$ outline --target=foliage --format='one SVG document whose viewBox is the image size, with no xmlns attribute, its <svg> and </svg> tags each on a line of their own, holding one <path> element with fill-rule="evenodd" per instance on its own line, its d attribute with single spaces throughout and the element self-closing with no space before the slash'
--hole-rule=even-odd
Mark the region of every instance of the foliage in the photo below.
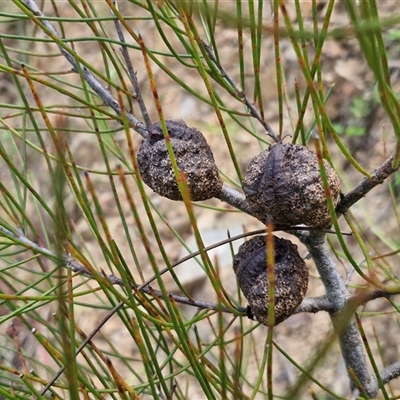
<svg viewBox="0 0 400 400">
<path fill-rule="evenodd" d="M 0 346 L 0 396 L 10 399 L 41 398 L 210 398 L 305 398 L 307 390 L 312 398 L 376 398 L 397 398 L 400 362 L 388 354 L 397 341 L 388 342 L 384 327 L 398 322 L 399 305 L 394 296 L 400 292 L 398 271 L 400 246 L 397 186 L 400 157 L 400 104 L 389 66 L 391 52 L 386 43 L 395 42 L 400 15 L 378 16 L 380 1 L 307 2 L 263 1 L 233 2 L 205 1 L 51 1 L 12 0 L 0 12 L 0 79 L 4 82 L 0 116 Z M 228 265 L 233 257 L 235 240 L 254 233 L 250 229 L 272 230 L 253 219 L 241 191 L 241 182 L 249 159 L 289 133 L 293 141 L 315 149 L 320 158 L 321 174 L 326 185 L 322 156 L 338 171 L 344 193 L 336 209 L 328 193 L 327 200 L 333 223 L 326 242 L 325 232 L 285 229 L 313 259 L 309 297 L 299 306 L 298 314 L 276 327 L 264 327 L 247 318 L 244 299 L 229 269 L 230 281 L 222 265 L 224 260 L 209 255 L 210 250 L 223 244 L 230 248 Z M 180 118 L 206 132 L 225 186 L 217 199 L 192 204 L 183 177 L 180 187 L 184 201 L 177 203 L 159 197 L 143 184 L 135 155 L 152 122 Z M 364 148 L 359 155 L 337 131 L 327 110 L 336 89 L 326 81 L 325 49 L 332 43 L 355 42 L 369 74 L 366 85 L 375 86 L 379 97 L 379 139 L 366 130 L 361 140 L 372 136 L 373 148 Z M 206 218 L 243 222 L 245 234 L 208 247 L 204 242 Z M 193 256 L 204 271 L 207 301 L 193 293 L 173 271 Z M 350 113 L 361 120 L 368 112 L 362 97 L 354 97 Z M 338 353 L 338 342 L 346 367 L 340 379 L 329 366 Z M 370 191 L 391 176 L 391 186 L 383 186 L 375 197 Z M 285 343 L 285 331 L 296 317 L 297 325 Z M 176 176 L 180 176 L 170 144 L 168 148 Z M 309 342 L 312 354 L 295 351 Z M 179 246 L 193 254 L 179 259 Z M 294 80 L 289 56 L 299 72 Z M 315 332 L 302 337 L 308 323 Z M 381 330 L 369 327 L 371 320 L 380 324 Z M 196 246 L 190 247 L 188 235 L 193 236 Z M 276 371 L 290 370 L 285 379 Z M 346 18 L 334 20 L 335 11 Z M 327 311 L 332 322 L 322 318 Z"/>
</svg>

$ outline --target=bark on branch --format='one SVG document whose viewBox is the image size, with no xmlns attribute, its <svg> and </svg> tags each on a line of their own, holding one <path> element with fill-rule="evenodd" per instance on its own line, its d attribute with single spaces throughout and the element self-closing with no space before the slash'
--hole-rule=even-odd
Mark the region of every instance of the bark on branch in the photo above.
<svg viewBox="0 0 400 400">
<path fill-rule="evenodd" d="M 365 177 L 361 182 L 342 198 L 336 208 L 337 214 L 345 214 L 352 205 L 353 205 L 363 197 L 376 186 L 383 183 L 388 177 L 399 169 L 399 167 L 393 169 L 393 161 L 394 157 L 392 155 L 382 164 L 373 172 L 371 178 Z"/>
<path fill-rule="evenodd" d="M 64 43 L 60 44 L 61 35 L 57 31 L 50 22 L 43 18 L 45 16 L 36 4 L 34 0 L 23 0 L 32 13 L 30 17 L 32 21 L 45 30 L 48 35 L 53 38 L 59 49 L 62 54 L 72 66 L 75 72 L 81 71 L 83 78 L 93 90 L 102 100 L 106 106 L 108 106 L 114 110 L 118 116 L 122 115 L 121 107 L 118 101 L 114 98 L 109 90 L 103 86 L 100 82 L 86 66 L 79 64 L 73 55 L 74 51 Z M 145 124 L 137 119 L 131 112 L 125 112 L 126 116 L 129 120 L 130 124 L 138 133 L 144 137 L 148 137 L 148 132 Z M 39 19 L 35 17 L 42 17 Z"/>
<path fill-rule="evenodd" d="M 326 290 L 326 296 L 329 301 L 333 305 L 333 309 L 330 313 L 331 318 L 334 329 L 338 337 L 342 353 L 347 369 L 352 370 L 366 392 L 372 398 L 376 397 L 378 389 L 377 379 L 370 373 L 366 360 L 363 343 L 354 316 L 354 311 L 351 306 L 349 310 L 348 302 L 349 294 L 338 272 L 330 251 L 327 244 L 325 235 L 315 232 L 311 232 L 307 235 L 300 238 L 306 246 L 312 257 Z"/>
</svg>

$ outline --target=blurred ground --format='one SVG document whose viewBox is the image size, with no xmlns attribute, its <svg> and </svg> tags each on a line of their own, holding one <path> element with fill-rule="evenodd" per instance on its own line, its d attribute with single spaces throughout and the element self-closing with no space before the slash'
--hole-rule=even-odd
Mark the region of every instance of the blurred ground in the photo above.
<svg viewBox="0 0 400 400">
<path fill-rule="evenodd" d="M 379 106 L 373 79 L 360 53 L 356 39 L 348 36 L 339 41 L 328 40 L 323 51 L 323 80 L 326 88 L 334 86 L 326 107 L 332 120 L 343 133 L 343 139 L 354 156 L 368 171 L 372 171 L 391 153 L 392 135 L 389 121 Z M 154 66 L 154 73 L 165 117 L 184 119 L 187 124 L 201 130 L 207 138 L 219 167 L 224 174 L 238 183 L 213 109 L 185 92 L 160 69 Z M 324 313 L 314 315 L 302 314 L 293 316 L 275 329 L 276 342 L 301 365 L 306 365 L 318 344 L 324 341 L 330 331 L 329 317 Z M 375 241 L 380 232 L 398 243 L 400 239 L 390 202 L 381 207 L 382 199 L 389 196 L 387 185 L 382 185 L 352 209 L 367 237 Z M 226 230 L 236 232 L 263 228 L 259 222 L 242 213 L 220 212 L 200 207 L 194 207 L 200 230 L 214 242 L 226 236 Z M 68 119 L 68 126 L 82 131 L 69 136 L 70 146 L 77 164 L 89 169 L 104 169 L 103 159 L 95 135 L 85 134 L 84 122 Z M 266 36 L 262 62 L 262 79 L 265 90 L 266 120 L 278 132 L 278 108 L 272 37 Z M 381 315 L 377 324 L 373 318 L 365 318 L 365 328 L 370 335 L 377 334 L 385 351 L 382 363 L 389 363 L 400 359 L 397 319 L 394 315 Z M 128 262 L 132 262 L 129 248 L 121 233 L 122 225 L 107 178 L 96 177 L 95 184 L 111 233 Z M 149 196 L 173 228 L 186 240 L 190 240 L 191 229 L 184 206 L 160 197 L 149 190 Z M 344 366 L 337 352 L 333 350 L 316 376 L 343 397 L 348 395 L 348 383 Z M 227 26 L 219 27 L 216 37 L 223 65 L 237 82 L 238 80 L 236 32 Z M 228 127 L 233 146 L 243 173 L 251 158 L 260 152 L 260 145 L 253 137 L 240 131 L 233 125 Z M 71 199 L 66 198 L 66 203 L 77 232 L 97 264 L 103 267 L 101 250 L 98 243 L 94 241 L 85 221 Z M 282 39 L 282 58 L 288 95 L 294 97 L 294 82 L 298 82 L 300 89 L 305 89 L 296 58 L 288 40 Z M 283 356 L 276 354 L 275 391 L 281 392 L 296 379 L 297 371 Z M 395 32 L 387 32 L 390 69 L 395 90 L 399 89 L 400 64 L 398 59 L 400 28 Z M 156 217 L 165 250 L 173 262 L 185 253 L 170 228 Z M 115 343 L 127 343 L 127 351 L 133 356 L 138 356 L 128 332 L 120 330 L 120 321 L 115 317 L 102 330 L 102 334 L 109 337 Z M 138 71 L 139 80 L 153 121 L 158 119 L 140 53 L 131 52 L 132 60 Z M 342 181 L 343 192 L 348 192 L 362 177 L 339 155 L 334 161 Z M 237 292 L 229 252 L 217 254 L 221 269 L 221 281 L 225 289 L 233 295 Z M 165 48 L 151 21 L 141 21 L 131 27 L 140 32 L 148 47 L 161 50 Z M 191 87 L 206 94 L 204 86 L 198 76 L 172 60 L 165 58 L 165 63 Z M 194 278 L 189 275 L 186 284 L 196 298 L 215 300 L 215 293 L 205 278 Z M 102 62 L 97 45 L 89 41 L 75 43 L 76 50 L 85 60 L 102 70 Z M 34 56 L 28 61 L 41 70 L 68 71 L 70 67 L 64 59 L 59 56 L 49 59 Z M 18 104 L 18 94 L 9 74 L 0 73 L 0 95 L 4 104 Z M 82 306 L 80 327 L 89 333 L 106 312 L 94 313 Z M 64 23 L 65 37 L 94 36 L 83 24 Z M 308 296 L 323 295 L 323 289 L 312 262 L 308 262 L 311 274 Z M 332 27 L 345 26 L 349 21 L 339 2 L 332 17 Z M 62 104 L 64 100 L 59 93 L 42 87 L 41 95 L 48 104 Z M 147 278 L 152 275 L 144 247 L 136 246 L 137 256 Z M 383 16 L 398 10 L 398 1 L 379 1 L 379 10 Z M 47 43 L 35 43 L 35 53 L 58 55 L 55 45 Z M 78 16 L 67 2 L 58 4 L 59 14 L 67 18 Z M 261 354 L 267 330 L 260 326 L 254 336 L 260 339 L 253 345 Z M 121 4 L 121 12 L 136 15 L 144 12 L 128 2 Z M 386 302 L 380 299 L 365 307 L 368 312 L 385 310 Z M 20 26 L 10 24 L 1 28 L 14 32 L 19 29 L 29 32 L 31 28 L 21 22 Z M 213 331 L 205 323 L 198 326 L 205 340 L 211 337 Z M 305 0 L 302 4 L 307 24 L 311 24 L 310 2 Z M 51 191 L 44 175 L 36 178 L 41 191 Z M 362 254 L 352 239 L 348 239 L 356 260 L 362 260 Z M 289 115 L 284 113 L 284 134 L 292 132 Z M 42 168 L 40 157 L 32 156 L 31 168 Z M 165 283 L 170 290 L 176 289 L 170 276 L 165 275 Z M 19 49 L 24 43 L 13 40 L 6 44 L 12 48 Z M 377 251 L 386 251 L 387 245 L 383 241 L 375 243 Z M 118 132 L 115 137 L 124 148 L 124 132 Z M 217 200 L 210 200 L 206 205 L 217 207 L 224 206 Z M 340 272 L 345 279 L 348 266 L 339 264 Z M 136 148 L 140 145 L 141 138 L 132 132 Z M 227 97 L 227 103 L 240 110 L 240 105 Z M 133 217 L 127 214 L 128 222 L 135 232 Z M 250 38 L 245 36 L 246 52 L 250 50 Z M 162 258 L 155 245 L 153 249 L 161 264 Z M 393 382 L 393 390 L 400 390 L 400 384 Z M 107 8 L 99 5 L 99 12 L 107 13 Z M 306 250 L 300 246 L 300 254 L 306 257 Z M 293 113 L 296 108 L 294 101 L 290 106 Z M 147 234 L 152 237 L 151 228 L 147 226 Z M 63 79 L 77 79 L 70 74 Z M 184 263 L 182 271 L 191 267 Z M 251 78 L 247 90 L 251 92 Z M 251 57 L 245 60 L 251 65 Z M 313 122 L 309 117 L 305 124 Z M 139 213 L 144 211 L 139 204 Z"/>
</svg>

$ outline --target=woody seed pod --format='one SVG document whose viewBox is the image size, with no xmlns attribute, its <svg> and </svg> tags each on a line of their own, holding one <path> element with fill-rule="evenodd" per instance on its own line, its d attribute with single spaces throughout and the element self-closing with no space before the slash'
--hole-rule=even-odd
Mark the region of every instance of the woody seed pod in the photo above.
<svg viewBox="0 0 400 400">
<path fill-rule="evenodd" d="M 273 223 L 278 226 L 292 226 L 302 224 L 312 227 L 322 228 L 330 225 L 331 220 L 326 200 L 326 196 L 323 186 L 316 154 L 304 146 L 290 143 L 284 144 L 279 142 L 255 157 L 249 164 L 242 186 L 252 212 L 263 222 L 267 224 L 268 216 L 272 217 Z M 339 178 L 328 162 L 324 159 L 324 164 L 331 194 L 335 207 L 338 201 L 340 186 Z"/>
<path fill-rule="evenodd" d="M 179 171 L 184 173 L 192 201 L 206 200 L 215 196 L 221 191 L 222 182 L 217 169 L 212 151 L 202 133 L 194 128 L 190 128 L 181 120 L 167 120 L 166 124 Z M 149 130 L 149 138 L 143 141 L 137 156 L 139 169 L 143 180 L 153 191 L 172 200 L 182 200 L 182 196 L 174 173 L 161 126 L 159 122 L 152 125 Z"/>
<path fill-rule="evenodd" d="M 240 287 L 249 304 L 249 314 L 255 317 L 261 324 L 268 325 L 268 319 L 269 283 L 267 270 L 266 251 L 266 236 L 256 236 L 251 239 L 240 246 L 238 253 L 234 256 L 233 263 L 233 267 Z M 305 263 L 298 253 L 297 246 L 292 243 L 288 240 L 278 238 L 274 236 L 274 245 L 275 263 L 274 267 L 275 277 L 275 325 L 278 324 L 289 317 L 301 303 L 306 293 L 308 285 L 308 269 Z"/>
</svg>

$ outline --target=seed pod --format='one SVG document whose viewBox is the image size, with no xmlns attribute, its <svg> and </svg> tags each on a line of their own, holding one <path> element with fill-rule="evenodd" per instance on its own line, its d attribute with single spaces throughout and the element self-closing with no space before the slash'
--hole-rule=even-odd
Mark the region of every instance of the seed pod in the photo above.
<svg viewBox="0 0 400 400">
<path fill-rule="evenodd" d="M 234 256 L 233 263 L 233 267 L 240 287 L 249 304 L 248 314 L 254 316 L 261 324 L 268 325 L 268 315 L 269 283 L 267 270 L 266 251 L 266 236 L 256 236 L 251 239 L 240 246 L 238 253 Z M 297 246 L 288 240 L 278 238 L 274 236 L 274 245 L 275 263 L 274 267 L 275 275 L 275 325 L 278 324 L 289 317 L 301 303 L 306 293 L 308 285 L 308 269 L 305 263 L 297 251 Z"/>
<path fill-rule="evenodd" d="M 322 228 L 330 225 L 331 221 L 316 154 L 304 146 L 290 143 L 284 144 L 280 142 L 272 146 L 254 158 L 249 165 L 242 186 L 252 212 L 265 224 L 268 220 L 268 214 L 272 217 L 273 223 L 277 226 L 292 226 L 302 224 L 312 227 Z M 339 178 L 328 162 L 324 159 L 324 163 L 332 197 L 335 207 L 338 201 L 340 188 Z"/>
<path fill-rule="evenodd" d="M 209 199 L 217 195 L 221 190 L 222 182 L 217 169 L 212 151 L 202 133 L 194 128 L 190 128 L 181 120 L 167 120 L 166 124 L 169 134 L 171 143 L 179 170 L 185 174 L 191 200 L 196 201 Z M 149 130 L 149 138 L 143 141 L 137 156 L 139 169 L 143 180 L 153 191 L 172 200 L 182 200 L 182 196 L 174 173 L 161 126 L 159 122 L 152 125 Z"/>
</svg>

